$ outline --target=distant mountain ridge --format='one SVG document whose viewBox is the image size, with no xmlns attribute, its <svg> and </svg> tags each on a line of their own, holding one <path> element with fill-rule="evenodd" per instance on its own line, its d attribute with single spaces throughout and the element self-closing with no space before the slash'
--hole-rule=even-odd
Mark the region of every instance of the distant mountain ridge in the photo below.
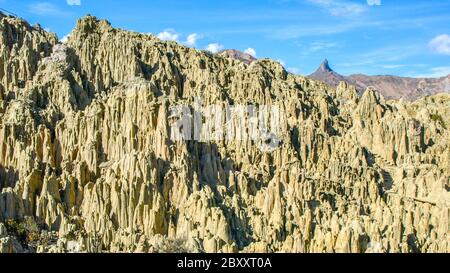
<svg viewBox="0 0 450 273">
<path fill-rule="evenodd" d="M 223 50 L 218 53 L 219 56 L 228 57 L 241 61 L 247 64 L 248 65 L 257 60 L 255 57 L 249 54 L 233 49 L 225 49 L 227 50 Z"/>
<path fill-rule="evenodd" d="M 439 78 L 415 78 L 386 75 L 369 76 L 362 74 L 356 74 L 348 76 L 341 75 L 330 68 L 328 60 L 326 58 L 317 70 L 312 74 L 307 77 L 314 79 L 319 80 L 333 87 L 337 87 L 340 82 L 343 81 L 356 87 L 356 88 L 361 95 L 368 87 L 372 87 L 379 91 L 386 99 L 403 99 L 413 101 L 423 97 L 440 93 L 450 93 L 450 75 Z"/>
</svg>

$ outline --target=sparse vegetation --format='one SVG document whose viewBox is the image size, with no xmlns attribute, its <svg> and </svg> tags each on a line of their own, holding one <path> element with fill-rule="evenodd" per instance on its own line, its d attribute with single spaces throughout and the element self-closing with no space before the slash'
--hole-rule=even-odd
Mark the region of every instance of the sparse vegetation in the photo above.
<svg viewBox="0 0 450 273">
<path fill-rule="evenodd" d="M 446 125 L 442 117 L 443 116 L 441 116 L 438 114 L 433 114 L 432 113 L 431 118 L 433 121 L 438 123 L 446 129 Z"/>
<path fill-rule="evenodd" d="M 6 228 L 9 234 L 16 237 L 23 246 L 33 245 L 40 241 L 40 233 L 39 228 L 32 218 L 25 218 L 23 221 L 19 221 L 10 219 L 4 222 Z"/>
<path fill-rule="evenodd" d="M 163 253 L 187 253 L 191 252 L 187 249 L 186 243 L 186 240 L 178 239 L 174 240 L 167 240 L 164 245 L 158 252 Z"/>
</svg>

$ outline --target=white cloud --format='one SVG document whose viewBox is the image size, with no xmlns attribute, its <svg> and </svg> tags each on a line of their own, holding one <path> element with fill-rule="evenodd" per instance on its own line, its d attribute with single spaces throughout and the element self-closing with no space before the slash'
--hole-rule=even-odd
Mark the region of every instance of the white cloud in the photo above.
<svg viewBox="0 0 450 273">
<path fill-rule="evenodd" d="M 160 39 L 166 41 L 178 41 L 179 37 L 179 34 L 172 29 L 167 29 L 162 32 L 161 32 L 156 36 Z"/>
<path fill-rule="evenodd" d="M 367 8 L 363 5 L 342 0 L 307 0 L 310 2 L 325 9 L 334 16 L 350 16 L 357 15 L 363 13 L 366 9 Z M 377 1 L 375 0 L 370 0 L 373 1 Z"/>
<path fill-rule="evenodd" d="M 345 63 L 341 63 L 337 66 L 344 67 L 363 67 L 364 69 L 368 67 L 379 66 L 380 64 L 391 63 L 397 63 L 401 62 L 405 59 L 421 54 L 422 54 L 422 47 L 419 45 L 413 44 L 395 44 L 397 45 L 375 48 L 377 49 L 360 54 L 355 54 L 349 59 Z"/>
<path fill-rule="evenodd" d="M 206 48 L 206 50 L 207 50 L 213 53 L 217 53 L 223 49 L 224 47 L 221 45 L 217 43 L 211 43 L 213 44 L 209 44 Z"/>
<path fill-rule="evenodd" d="M 51 3 L 47 2 L 39 2 L 41 3 L 37 3 L 29 5 L 28 8 L 30 12 L 35 14 L 45 16 L 43 15 L 60 16 L 66 16 L 69 14 L 68 13 L 59 9 L 58 7 Z"/>
<path fill-rule="evenodd" d="M 80 6 L 81 4 L 81 0 L 66 0 L 67 4 L 71 6 Z"/>
<path fill-rule="evenodd" d="M 334 42 L 312 42 L 308 50 L 310 52 L 308 53 L 313 53 L 317 52 L 331 49 L 339 47 L 339 44 Z"/>
<path fill-rule="evenodd" d="M 382 68 L 389 69 L 396 69 L 406 67 L 406 65 L 402 64 L 388 64 L 384 65 L 381 65 Z"/>
<path fill-rule="evenodd" d="M 367 0 L 367 4 L 370 6 L 377 5 L 377 6 L 381 5 L 381 0 Z"/>
<path fill-rule="evenodd" d="M 197 45 L 196 44 L 197 40 L 201 37 L 196 33 L 192 33 L 187 36 L 187 38 L 186 42 L 184 42 L 185 45 L 193 47 Z"/>
<path fill-rule="evenodd" d="M 159 39 L 166 41 L 172 41 L 181 42 L 181 35 L 178 33 L 173 29 L 165 29 L 165 30 L 161 32 L 156 35 Z M 182 42 L 185 45 L 191 47 L 195 47 L 197 42 L 201 37 L 199 34 L 195 33 L 191 33 L 186 37 L 186 41 Z M 150 34 L 152 33 L 147 33 Z"/>
<path fill-rule="evenodd" d="M 435 38 L 430 41 L 429 46 L 431 50 L 439 54 L 448 55 L 450 55 L 450 36 L 446 34 L 444 34 L 442 35 L 436 36 Z"/>
<path fill-rule="evenodd" d="M 243 52 L 245 53 L 252 56 L 256 58 L 256 50 L 252 48 L 248 48 Z"/>
<path fill-rule="evenodd" d="M 304 25 L 298 26 L 291 26 L 275 29 L 271 32 L 271 36 L 277 39 L 290 39 L 303 37 L 314 36 L 323 36 L 337 34 L 346 32 L 356 28 L 366 27 L 366 24 L 344 23 L 345 24 L 330 25 L 326 25 L 308 26 Z"/>
<path fill-rule="evenodd" d="M 62 43 L 67 43 L 68 39 L 69 39 L 71 34 L 70 33 L 66 35 L 59 41 Z"/>
<path fill-rule="evenodd" d="M 287 65 L 286 64 L 283 60 L 280 59 L 275 60 L 280 63 L 283 67 Z"/>
<path fill-rule="evenodd" d="M 442 67 L 435 67 L 430 69 L 427 73 L 416 75 L 414 75 L 414 77 L 423 78 L 438 78 L 450 75 L 450 66 L 444 66 Z"/>
<path fill-rule="evenodd" d="M 287 71 L 293 74 L 300 74 L 300 69 L 299 69 L 295 67 L 290 67 L 286 69 Z"/>
</svg>

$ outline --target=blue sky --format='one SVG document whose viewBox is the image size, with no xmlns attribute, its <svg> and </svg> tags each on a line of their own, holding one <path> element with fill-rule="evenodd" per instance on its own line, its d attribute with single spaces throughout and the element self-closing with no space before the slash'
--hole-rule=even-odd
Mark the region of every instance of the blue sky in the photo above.
<svg viewBox="0 0 450 273">
<path fill-rule="evenodd" d="M 39 23 L 45 28 L 57 33 L 60 38 L 70 33 L 79 17 L 89 14 L 109 20 L 114 27 L 146 33 L 152 33 L 164 39 L 175 39 L 184 44 L 202 49 L 217 50 L 223 48 L 233 48 L 255 54 L 259 58 L 270 58 L 281 61 L 288 70 L 301 74 L 308 74 L 313 72 L 324 58 L 328 58 L 333 69 L 342 74 L 364 73 L 369 75 L 388 74 L 403 76 L 423 76 L 436 77 L 450 74 L 450 0 L 252 0 L 230 0 L 226 1 L 206 0 L 6 0 L 0 0 L 0 7 L 15 13 L 32 23 Z"/>
</svg>

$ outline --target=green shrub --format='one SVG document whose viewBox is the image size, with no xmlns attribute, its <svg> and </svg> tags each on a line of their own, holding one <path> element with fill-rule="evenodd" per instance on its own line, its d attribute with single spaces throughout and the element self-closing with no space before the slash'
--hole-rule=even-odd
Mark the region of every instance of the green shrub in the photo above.
<svg viewBox="0 0 450 273">
<path fill-rule="evenodd" d="M 26 218 L 24 221 L 20 222 L 16 220 L 11 219 L 4 222 L 6 228 L 9 234 L 16 237 L 22 245 L 28 245 L 36 243 L 40 240 L 40 233 L 39 228 L 35 222 L 31 218 Z"/>
<path fill-rule="evenodd" d="M 433 114 L 432 113 L 431 118 L 433 121 L 438 123 L 445 128 L 446 128 L 446 125 L 442 117 L 443 116 L 441 116 L 438 114 Z"/>
<path fill-rule="evenodd" d="M 186 247 L 186 241 L 182 239 L 177 239 L 175 240 L 167 240 L 164 245 L 162 249 L 159 250 L 160 253 L 189 253 L 189 251 Z"/>
</svg>

